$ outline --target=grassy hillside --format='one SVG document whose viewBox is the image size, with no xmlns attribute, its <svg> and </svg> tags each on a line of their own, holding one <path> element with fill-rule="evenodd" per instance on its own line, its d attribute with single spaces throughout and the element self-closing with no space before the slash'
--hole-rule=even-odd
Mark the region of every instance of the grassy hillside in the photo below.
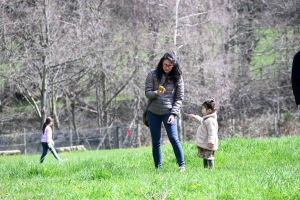
<svg viewBox="0 0 300 200">
<path fill-rule="evenodd" d="M 300 179 L 299 175 L 300 147 L 300 136 L 275 138 L 261 140 L 255 139 L 242 139 L 236 138 L 220 141 L 220 148 L 216 155 L 215 166 L 213 170 L 203 169 L 202 160 L 196 157 L 196 150 L 194 145 L 190 143 L 183 144 L 187 167 L 187 171 L 180 174 L 170 145 L 163 146 L 163 170 L 154 170 L 151 152 L 151 147 L 132 149 L 72 152 L 59 154 L 63 158 L 68 158 L 66 162 L 58 163 L 49 153 L 43 165 L 38 164 L 40 155 L 0 157 L 0 199 L 132 199 L 243 199 L 273 199 L 300 199 Z"/>
</svg>

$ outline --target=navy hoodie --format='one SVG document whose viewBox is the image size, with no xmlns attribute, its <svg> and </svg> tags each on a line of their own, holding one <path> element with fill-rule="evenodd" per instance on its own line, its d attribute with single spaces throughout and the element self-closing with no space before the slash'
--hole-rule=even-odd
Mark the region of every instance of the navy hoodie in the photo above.
<svg viewBox="0 0 300 200">
<path fill-rule="evenodd" d="M 293 61 L 292 70 L 292 77 L 291 75 L 292 82 L 292 86 L 293 92 L 295 97 L 296 105 L 299 105 L 300 103 L 300 50 L 294 57 Z"/>
</svg>

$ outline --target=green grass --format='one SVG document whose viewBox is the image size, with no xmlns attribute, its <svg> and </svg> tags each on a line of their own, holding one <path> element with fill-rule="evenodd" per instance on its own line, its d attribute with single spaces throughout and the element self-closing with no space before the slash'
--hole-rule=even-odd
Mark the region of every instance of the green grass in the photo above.
<svg viewBox="0 0 300 200">
<path fill-rule="evenodd" d="M 40 155 L 18 156 L 12 156 L 0 157 L 0 199 L 165 199 L 212 199 L 247 199 L 251 200 L 280 199 L 300 199 L 300 179 L 299 175 L 300 149 L 300 136 L 293 137 L 262 139 L 244 139 L 236 138 L 220 141 L 220 148 L 216 153 L 215 168 L 211 170 L 203 169 L 202 159 L 197 158 L 197 152 L 195 146 L 190 143 L 184 143 L 183 145 L 187 167 L 187 172 L 179 173 L 175 158 L 171 146 L 167 145 L 163 146 L 163 170 L 154 170 L 151 147 L 132 149 L 89 151 L 82 151 L 59 154 L 63 158 L 69 158 L 66 162 L 59 163 L 49 154 L 42 165 L 38 163 Z"/>
</svg>

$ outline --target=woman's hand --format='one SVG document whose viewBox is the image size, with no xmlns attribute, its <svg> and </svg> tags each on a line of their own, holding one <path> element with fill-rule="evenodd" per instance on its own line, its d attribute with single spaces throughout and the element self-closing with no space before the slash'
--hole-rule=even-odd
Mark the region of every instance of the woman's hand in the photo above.
<svg viewBox="0 0 300 200">
<path fill-rule="evenodd" d="M 158 95 L 161 95 L 165 93 L 166 89 L 162 90 L 157 90 L 154 92 Z"/>
<path fill-rule="evenodd" d="M 172 124 L 173 123 L 175 118 L 173 114 L 171 114 L 168 119 L 167 123 L 170 124 Z"/>
<path fill-rule="evenodd" d="M 214 145 L 210 143 L 208 143 L 208 147 L 211 148 L 213 148 Z"/>
<path fill-rule="evenodd" d="M 54 142 L 49 142 L 48 144 L 48 148 L 52 148 L 54 146 Z"/>
</svg>

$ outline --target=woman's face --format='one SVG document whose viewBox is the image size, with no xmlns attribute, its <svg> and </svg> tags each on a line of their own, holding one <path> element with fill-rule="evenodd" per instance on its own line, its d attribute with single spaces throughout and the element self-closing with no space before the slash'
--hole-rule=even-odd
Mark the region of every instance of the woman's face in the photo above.
<svg viewBox="0 0 300 200">
<path fill-rule="evenodd" d="M 163 71 L 167 74 L 169 74 L 173 67 L 173 64 L 171 63 L 172 62 L 167 59 L 166 58 L 163 62 Z"/>
</svg>

